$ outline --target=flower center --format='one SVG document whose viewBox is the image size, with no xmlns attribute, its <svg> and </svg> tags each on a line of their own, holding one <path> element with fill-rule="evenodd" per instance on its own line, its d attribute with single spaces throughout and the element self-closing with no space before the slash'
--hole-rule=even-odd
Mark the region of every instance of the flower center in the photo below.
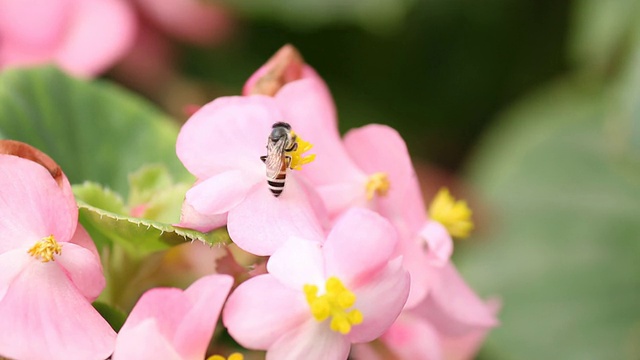
<svg viewBox="0 0 640 360">
<path fill-rule="evenodd" d="M 213 355 L 207 358 L 207 360 L 244 360 L 244 358 L 243 354 L 239 353 L 235 352 L 237 353 L 233 353 L 227 358 L 223 357 L 225 356 L 217 355 Z"/>
<path fill-rule="evenodd" d="M 28 254 L 38 259 L 44 263 L 51 261 L 55 261 L 54 254 L 60 255 L 62 249 L 59 243 L 55 239 L 54 235 L 50 235 L 35 243 L 35 245 L 28 250 Z"/>
<path fill-rule="evenodd" d="M 303 152 L 304 153 L 310 150 L 313 146 L 312 144 L 303 140 L 300 136 L 296 134 L 292 131 L 291 133 L 294 138 L 297 145 L 295 149 L 288 153 L 291 157 L 291 162 L 289 167 L 294 170 L 301 170 L 303 165 L 307 164 L 315 160 L 316 155 L 314 154 L 303 156 Z"/>
<path fill-rule="evenodd" d="M 378 172 L 373 174 L 369 177 L 365 186 L 366 190 L 366 195 L 368 200 L 372 200 L 375 195 L 381 196 L 385 196 L 389 190 L 390 184 L 387 174 L 382 172 Z"/>
<path fill-rule="evenodd" d="M 441 188 L 429 207 L 429 213 L 431 218 L 444 226 L 452 237 L 461 238 L 465 238 L 469 236 L 474 226 L 471 218 L 472 212 L 464 200 L 456 201 L 446 188 Z"/>
<path fill-rule="evenodd" d="M 358 309 L 347 310 L 355 304 L 356 296 L 344 286 L 342 282 L 336 277 L 330 277 L 325 284 L 326 293 L 318 297 L 318 286 L 309 284 L 304 285 L 303 289 L 312 314 L 316 320 L 320 322 L 331 317 L 331 321 L 330 326 L 332 330 L 344 334 L 348 334 L 352 326 L 362 323 L 363 319 L 362 313 Z"/>
</svg>

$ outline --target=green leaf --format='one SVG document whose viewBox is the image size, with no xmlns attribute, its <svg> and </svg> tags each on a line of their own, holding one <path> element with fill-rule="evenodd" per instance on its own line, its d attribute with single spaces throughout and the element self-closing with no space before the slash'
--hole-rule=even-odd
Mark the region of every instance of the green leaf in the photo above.
<svg viewBox="0 0 640 360">
<path fill-rule="evenodd" d="M 162 165 L 154 164 L 145 166 L 136 172 L 130 175 L 129 179 L 130 187 L 130 193 L 128 202 L 130 210 L 129 213 L 135 213 L 137 217 L 141 217 L 167 223 L 179 223 L 182 204 L 184 200 L 187 190 L 191 187 L 191 183 L 186 182 L 174 184 L 173 180 L 166 167 Z"/>
<path fill-rule="evenodd" d="M 109 247 L 111 242 L 116 243 L 123 247 L 129 254 L 140 258 L 150 253 L 167 249 L 172 246 L 181 244 L 187 241 L 201 241 L 210 245 L 217 245 L 230 243 L 226 230 L 222 229 L 213 231 L 205 234 L 194 230 L 182 228 L 162 222 L 128 216 L 124 211 L 125 207 L 120 207 L 120 211 L 110 211 L 105 209 L 117 210 L 122 201 L 109 190 L 103 188 L 99 185 L 92 182 L 73 186 L 78 203 L 80 221 L 91 234 L 99 249 L 105 246 Z"/>
<path fill-rule="evenodd" d="M 98 182 L 124 195 L 128 192 L 127 175 L 147 163 L 160 163 L 165 165 L 178 180 L 186 180 L 191 178 L 175 155 L 175 143 L 178 131 L 178 126 L 148 102 L 121 88 L 103 81 L 87 81 L 73 78 L 52 67 L 25 69 L 8 69 L 0 72 L 0 138 L 9 138 L 29 143 L 51 156 L 61 167 L 72 183 L 80 183 L 86 180 Z"/>
<path fill-rule="evenodd" d="M 635 133 L 611 131 L 628 120 L 613 110 L 612 93 L 569 79 L 543 89 L 508 111 L 481 145 L 470 170 L 470 177 L 490 214 L 483 217 L 494 220 L 488 224 L 479 224 L 479 230 L 486 230 L 475 243 L 462 250 L 459 263 L 461 271 L 484 295 L 496 294 L 503 297 L 502 325 L 491 333 L 487 343 L 490 353 L 501 359 L 636 359 L 640 357 L 640 273 L 640 184 L 632 174 L 640 174 L 640 162 L 625 162 L 623 172 L 618 157 L 632 155 L 633 147 L 617 145 L 639 141 L 640 112 L 634 112 Z"/>
<path fill-rule="evenodd" d="M 634 23 L 640 22 L 640 4 L 634 0 L 613 0 L 609 1 L 593 0 L 578 0 L 573 3 L 573 23 L 570 42 L 570 55 L 575 62 L 603 70 L 616 55 L 620 55 L 620 47 L 623 46 Z"/>
</svg>

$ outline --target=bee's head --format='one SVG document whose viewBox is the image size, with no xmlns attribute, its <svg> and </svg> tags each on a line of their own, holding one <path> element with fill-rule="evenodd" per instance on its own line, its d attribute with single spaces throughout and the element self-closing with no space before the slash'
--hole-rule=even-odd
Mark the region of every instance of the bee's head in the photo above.
<svg viewBox="0 0 640 360">
<path fill-rule="evenodd" d="M 283 122 L 278 122 L 273 124 L 271 133 L 269 137 L 270 137 L 271 141 L 277 141 L 289 135 L 291 130 L 291 126 L 287 123 Z"/>
</svg>

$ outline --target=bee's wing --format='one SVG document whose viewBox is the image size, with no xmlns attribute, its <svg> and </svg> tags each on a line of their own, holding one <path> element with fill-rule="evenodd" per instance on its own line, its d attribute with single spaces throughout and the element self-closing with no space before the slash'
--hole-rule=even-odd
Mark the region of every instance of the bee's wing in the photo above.
<svg viewBox="0 0 640 360">
<path fill-rule="evenodd" d="M 269 179 L 275 179 L 278 175 L 283 166 L 285 146 L 286 144 L 286 139 L 282 139 L 275 142 L 269 141 L 267 145 L 267 156 L 265 161 L 266 167 L 266 174 Z"/>
</svg>

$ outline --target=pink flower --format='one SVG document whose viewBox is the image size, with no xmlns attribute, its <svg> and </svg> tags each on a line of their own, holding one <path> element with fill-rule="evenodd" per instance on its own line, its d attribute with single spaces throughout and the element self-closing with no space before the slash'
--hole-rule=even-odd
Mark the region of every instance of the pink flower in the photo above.
<svg viewBox="0 0 640 360">
<path fill-rule="evenodd" d="M 418 305 L 409 309 L 405 308 L 394 324 L 379 339 L 386 349 L 400 359 L 426 359 L 430 360 L 447 359 L 470 359 L 475 355 L 488 331 L 498 324 L 496 314 L 500 305 L 496 300 L 485 303 L 468 287 L 452 265 L 448 264 L 438 268 L 433 287 L 427 297 Z M 355 352 L 356 356 L 373 360 L 385 358 L 369 344 L 358 346 Z"/>
<path fill-rule="evenodd" d="M 382 125 L 371 125 L 349 131 L 342 140 L 338 130 L 335 106 L 326 85 L 310 66 L 306 65 L 292 46 L 285 46 L 249 78 L 244 87 L 244 94 L 263 93 L 274 95 L 285 117 L 299 133 L 305 134 L 305 139 L 314 145 L 314 151 L 317 155 L 313 165 L 303 168 L 301 173 L 317 190 L 328 210 L 330 216 L 334 218 L 353 206 L 367 207 L 378 212 L 393 222 L 404 237 L 422 237 L 428 246 L 431 259 L 442 264 L 450 257 L 453 249 L 452 240 L 445 228 L 438 223 L 427 219 L 425 208 L 417 179 L 406 145 L 398 133 L 390 127 Z"/>
<path fill-rule="evenodd" d="M 132 44 L 135 33 L 135 19 L 131 7 L 121 0 L 0 0 L 0 67 L 33 65 L 52 62 L 73 74 L 83 76 L 96 75 L 110 66 L 126 52 Z"/>
<path fill-rule="evenodd" d="M 140 299 L 130 314 L 118 335 L 113 359 L 136 359 L 141 360 L 148 359 L 203 360 L 222 307 L 233 283 L 231 276 L 214 274 L 200 278 L 184 291 L 176 288 L 157 288 L 147 291 Z"/>
<path fill-rule="evenodd" d="M 400 312 L 408 296 L 409 284 L 409 275 L 401 266 L 401 259 L 391 257 L 397 240 L 395 230 L 384 218 L 366 209 L 352 209 L 338 220 L 322 246 L 322 240 L 292 237 L 270 257 L 267 267 L 269 273 L 252 278 L 240 285 L 230 297 L 223 312 L 223 322 L 235 340 L 249 349 L 267 349 L 267 359 L 346 359 L 352 343 L 368 342 L 380 336 L 393 322 Z"/>
<path fill-rule="evenodd" d="M 105 285 L 102 269 L 95 246 L 87 233 L 77 222 L 78 211 L 67 179 L 61 174 L 55 174 L 57 182 L 49 171 L 36 162 L 15 156 L 2 154 L 0 158 L 0 192 L 0 330 L 0 356 L 19 359 L 104 359 L 112 353 L 116 334 L 90 303 L 99 295 Z"/>
<path fill-rule="evenodd" d="M 194 114 L 181 129 L 176 146 L 178 156 L 188 170 L 198 178 L 196 184 L 187 192 L 180 225 L 203 231 L 207 231 L 226 224 L 231 237 L 236 244 L 248 252 L 259 255 L 269 255 L 291 235 L 307 238 L 321 238 L 323 233 L 322 220 L 322 205 L 309 188 L 297 178 L 296 171 L 288 169 L 284 190 L 281 196 L 275 197 L 268 188 L 265 166 L 260 157 L 266 155 L 266 144 L 274 122 L 294 120 L 288 118 L 273 98 L 262 96 L 220 98 L 206 105 Z M 305 149 L 300 140 L 307 134 L 296 132 L 298 139 L 298 149 Z"/>
</svg>

